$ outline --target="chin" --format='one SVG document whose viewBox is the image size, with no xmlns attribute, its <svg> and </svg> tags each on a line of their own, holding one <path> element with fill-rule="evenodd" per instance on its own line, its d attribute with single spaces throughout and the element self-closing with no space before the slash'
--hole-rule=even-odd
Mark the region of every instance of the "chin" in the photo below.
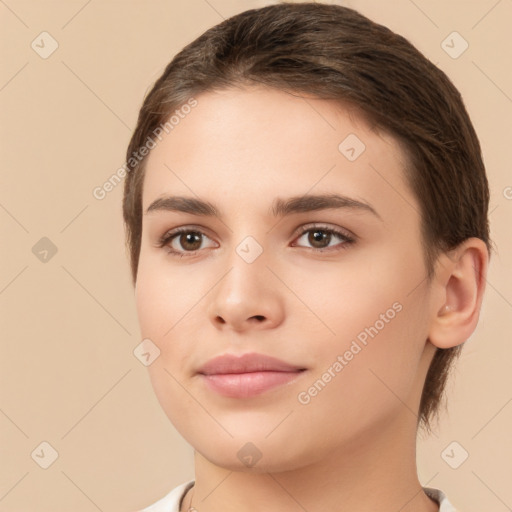
<svg viewBox="0 0 512 512">
<path fill-rule="evenodd" d="M 198 443 L 196 438 L 191 444 L 200 455 L 216 466 L 232 471 L 257 474 L 262 473 L 278 473 L 297 469 L 313 462 L 300 446 L 295 446 L 276 437 L 273 441 L 270 437 L 266 439 L 263 433 L 258 436 L 244 436 L 227 439 L 225 435 L 222 439 L 212 440 L 211 436 L 203 439 Z"/>
</svg>

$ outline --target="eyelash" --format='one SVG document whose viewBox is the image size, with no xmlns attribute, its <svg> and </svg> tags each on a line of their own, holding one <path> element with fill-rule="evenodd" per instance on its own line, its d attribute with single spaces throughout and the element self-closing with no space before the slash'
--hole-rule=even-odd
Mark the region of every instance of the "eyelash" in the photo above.
<svg viewBox="0 0 512 512">
<path fill-rule="evenodd" d="M 321 225 L 303 226 L 300 228 L 296 238 L 300 238 L 304 234 L 314 230 L 321 231 L 328 234 L 337 236 L 344 241 L 337 247 L 328 247 L 319 249 L 312 247 L 308 248 L 316 252 L 327 252 L 347 249 L 347 247 L 355 242 L 355 237 L 349 236 L 347 232 Z M 167 247 L 167 250 L 170 255 L 176 257 L 190 257 L 194 255 L 202 249 L 200 249 L 193 251 L 177 251 L 171 248 L 170 244 L 175 238 L 184 233 L 194 233 L 204 236 L 208 236 L 198 229 L 187 227 L 182 227 L 166 233 L 160 237 L 157 243 L 157 247 L 162 248 Z M 308 247 L 299 246 L 307 249 Z"/>
</svg>

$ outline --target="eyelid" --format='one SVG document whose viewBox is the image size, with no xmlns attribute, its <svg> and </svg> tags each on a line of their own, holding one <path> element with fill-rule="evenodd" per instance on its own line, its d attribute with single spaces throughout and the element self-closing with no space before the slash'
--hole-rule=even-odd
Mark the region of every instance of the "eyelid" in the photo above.
<svg viewBox="0 0 512 512">
<path fill-rule="evenodd" d="M 353 241 L 356 241 L 358 238 L 353 232 L 345 228 L 338 226 L 330 226 L 329 224 L 320 222 L 313 222 L 313 223 L 302 225 L 296 230 L 293 236 L 300 236 L 306 232 L 316 228 L 316 229 L 333 232 Z"/>
</svg>

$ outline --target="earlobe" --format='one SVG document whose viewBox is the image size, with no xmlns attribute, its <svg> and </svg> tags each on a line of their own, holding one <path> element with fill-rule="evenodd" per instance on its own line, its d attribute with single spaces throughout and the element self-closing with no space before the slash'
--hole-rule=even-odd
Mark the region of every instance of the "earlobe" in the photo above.
<svg viewBox="0 0 512 512">
<path fill-rule="evenodd" d="M 445 349 L 457 346 L 465 342 L 475 330 L 478 320 L 485 287 L 487 268 L 489 256 L 487 247 L 481 239 L 471 237 L 449 253 L 442 254 L 439 259 L 434 281 L 439 290 L 439 302 L 435 305 L 429 333 L 429 341 L 437 347 Z"/>
</svg>

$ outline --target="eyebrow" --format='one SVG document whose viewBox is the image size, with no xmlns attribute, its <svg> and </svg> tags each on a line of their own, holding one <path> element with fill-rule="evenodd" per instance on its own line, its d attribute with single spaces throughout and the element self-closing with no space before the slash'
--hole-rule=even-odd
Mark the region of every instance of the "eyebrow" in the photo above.
<svg viewBox="0 0 512 512">
<path fill-rule="evenodd" d="M 327 209 L 351 209 L 369 212 L 382 220 L 377 211 L 368 203 L 345 196 L 337 194 L 320 194 L 312 195 L 307 195 L 291 197 L 286 199 L 276 198 L 269 209 L 269 213 L 274 217 L 285 216 L 296 213 L 302 213 Z M 221 218 L 219 211 L 213 204 L 198 198 L 179 196 L 162 196 L 153 201 L 146 210 L 145 215 L 151 212 L 164 211 L 173 211 L 187 213 L 200 216 Z"/>
</svg>

